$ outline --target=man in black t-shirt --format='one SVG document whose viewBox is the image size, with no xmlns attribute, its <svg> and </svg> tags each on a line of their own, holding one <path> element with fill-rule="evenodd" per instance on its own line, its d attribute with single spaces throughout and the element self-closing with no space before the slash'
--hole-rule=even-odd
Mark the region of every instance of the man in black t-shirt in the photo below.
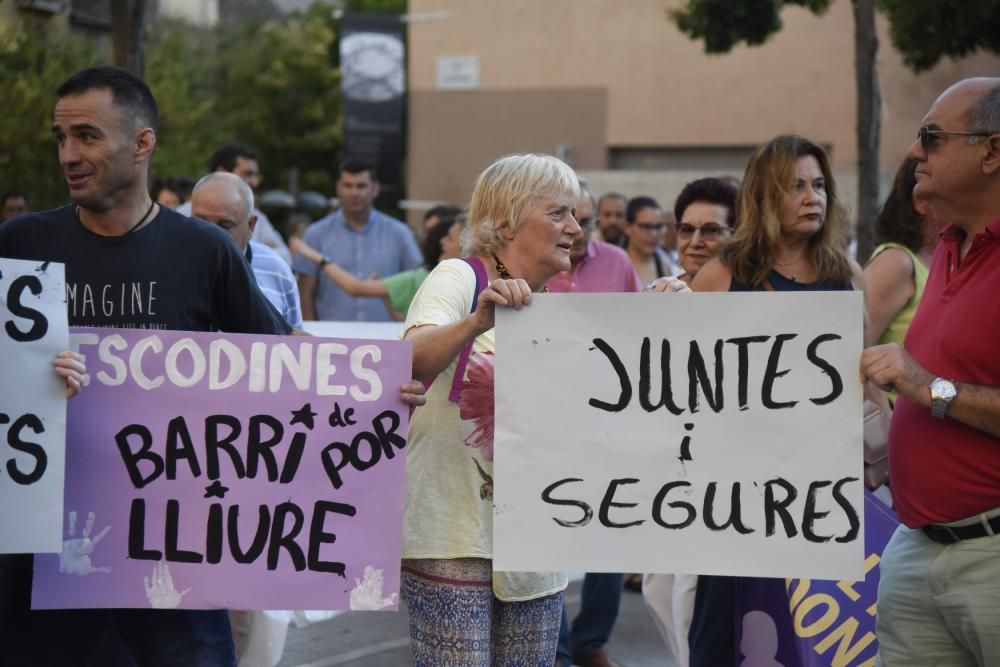
<svg viewBox="0 0 1000 667">
<path fill-rule="evenodd" d="M 158 111 L 149 87 L 129 72 L 113 67 L 93 67 L 77 73 L 58 88 L 52 130 L 58 145 L 59 160 L 73 204 L 53 211 L 23 216 L 0 227 L 0 257 L 62 262 L 66 265 L 67 302 L 70 325 L 248 333 L 289 334 L 291 330 L 258 289 L 246 261 L 224 231 L 159 207 L 148 195 L 147 176 L 155 144 Z M 90 665 L 109 628 L 123 640 L 140 666 L 234 665 L 233 644 L 226 611 L 99 610 L 29 611 L 31 556 L 0 557 L 0 634 L 4 639 L 1 662 L 5 665 Z"/>
</svg>

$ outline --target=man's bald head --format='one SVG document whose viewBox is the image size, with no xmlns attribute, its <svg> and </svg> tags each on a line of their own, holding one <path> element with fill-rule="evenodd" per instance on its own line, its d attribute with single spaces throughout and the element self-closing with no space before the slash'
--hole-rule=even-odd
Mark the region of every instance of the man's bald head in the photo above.
<svg viewBox="0 0 1000 667">
<path fill-rule="evenodd" d="M 980 77 L 963 80 L 951 87 L 957 92 L 969 95 L 970 99 L 970 105 L 966 113 L 967 127 L 971 130 L 995 133 L 1000 132 L 1000 77 Z"/>
<path fill-rule="evenodd" d="M 256 224 L 256 217 L 253 213 L 253 192 L 243 179 L 233 173 L 220 171 L 211 173 L 199 180 L 194 189 L 191 200 L 192 216 L 216 224 L 228 233 L 242 251 L 246 250 Z"/>
</svg>

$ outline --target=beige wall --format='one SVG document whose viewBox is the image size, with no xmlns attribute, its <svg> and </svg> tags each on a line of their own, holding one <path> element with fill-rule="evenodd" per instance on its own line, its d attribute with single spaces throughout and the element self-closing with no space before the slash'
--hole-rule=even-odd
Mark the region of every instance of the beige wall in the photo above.
<svg viewBox="0 0 1000 667">
<path fill-rule="evenodd" d="M 850 0 L 835 0 L 827 15 L 818 18 L 794 6 L 783 10 L 784 29 L 761 48 L 738 47 L 726 56 L 706 56 L 701 46 L 682 35 L 667 18 L 667 9 L 682 4 L 677 0 L 410 0 L 410 13 L 447 12 L 447 19 L 409 24 L 409 194 L 410 199 L 463 201 L 481 167 L 500 154 L 522 150 L 554 152 L 556 144 L 573 143 L 576 167 L 586 172 L 597 188 L 620 181 L 644 189 L 661 177 L 672 184 L 698 172 L 642 172 L 632 177 L 605 172 L 608 148 L 632 147 L 748 146 L 783 132 L 797 132 L 830 147 L 847 205 L 853 204 L 855 148 L 853 25 Z M 891 176 L 910 143 L 921 118 L 937 94 L 950 83 L 967 75 L 1000 72 L 1000 58 L 980 55 L 957 62 L 946 62 L 920 77 L 906 69 L 889 41 L 885 20 L 880 18 L 879 74 L 884 98 L 881 159 L 884 179 Z M 479 55 L 480 91 L 458 92 L 436 90 L 436 57 L 444 55 Z M 665 198 L 674 196 L 679 185 L 660 188 Z M 605 106 L 600 118 L 595 106 L 600 95 Z"/>
</svg>

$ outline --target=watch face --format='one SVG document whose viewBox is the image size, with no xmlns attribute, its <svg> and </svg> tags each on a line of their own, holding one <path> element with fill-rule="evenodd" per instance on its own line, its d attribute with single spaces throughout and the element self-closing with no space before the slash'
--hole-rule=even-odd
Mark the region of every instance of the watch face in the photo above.
<svg viewBox="0 0 1000 667">
<path fill-rule="evenodd" d="M 400 96 L 404 93 L 404 48 L 401 39 L 390 34 L 373 32 L 359 32 L 350 34 L 341 41 L 342 86 L 344 94 L 351 99 L 366 102 L 384 102 Z"/>
<path fill-rule="evenodd" d="M 936 378 L 931 384 L 930 388 L 932 393 L 932 397 L 946 400 L 950 400 L 954 398 L 956 394 L 956 390 L 952 382 L 942 378 Z"/>
</svg>

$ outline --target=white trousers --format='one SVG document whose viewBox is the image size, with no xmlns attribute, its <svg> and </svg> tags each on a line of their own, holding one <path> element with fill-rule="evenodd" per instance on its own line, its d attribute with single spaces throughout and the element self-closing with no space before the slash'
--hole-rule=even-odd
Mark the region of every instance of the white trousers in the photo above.
<svg viewBox="0 0 1000 667">
<path fill-rule="evenodd" d="M 288 628 L 288 622 L 276 620 L 261 611 L 237 611 L 233 610 L 229 612 L 238 663 L 238 667 L 274 667 L 281 660 Z"/>
<path fill-rule="evenodd" d="M 688 635 L 692 620 L 698 579 L 697 575 L 672 574 L 644 574 L 643 579 L 642 595 L 645 603 L 662 637 L 676 659 L 678 667 L 689 667 L 689 650 Z"/>
</svg>

